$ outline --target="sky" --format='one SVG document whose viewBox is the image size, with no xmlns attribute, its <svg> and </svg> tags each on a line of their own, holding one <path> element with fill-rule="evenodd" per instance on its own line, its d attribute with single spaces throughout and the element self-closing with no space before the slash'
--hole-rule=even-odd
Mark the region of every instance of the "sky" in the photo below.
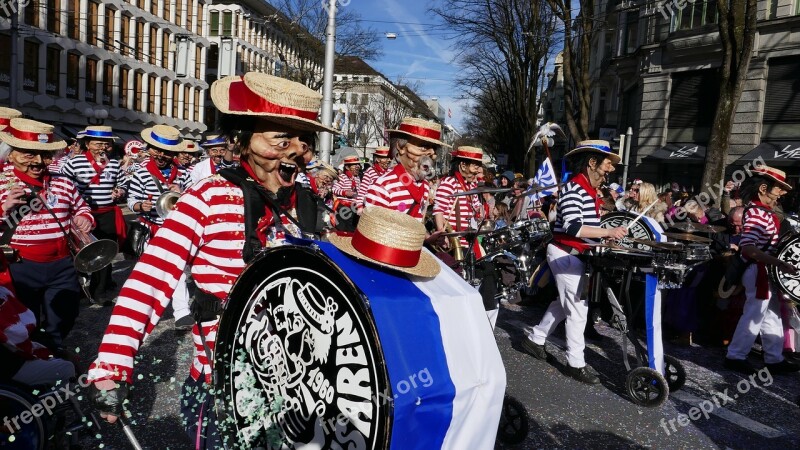
<svg viewBox="0 0 800 450">
<path fill-rule="evenodd" d="M 455 34 L 435 24 L 440 23 L 438 18 L 427 11 L 432 2 L 420 0 L 348 0 L 344 0 L 342 8 L 356 8 L 364 21 L 364 25 L 376 29 L 382 36 L 386 33 L 396 33 L 397 39 L 383 39 L 383 54 L 379 59 L 367 62 L 374 68 L 388 77 L 390 81 L 395 82 L 402 78 L 412 83 L 419 81 L 423 84 L 418 94 L 424 101 L 436 96 L 445 110 L 450 109 L 452 113 L 452 118 L 446 118 L 447 123 L 455 127 L 459 133 L 463 133 L 463 123 L 468 102 L 455 85 L 454 81 L 459 69 L 453 61 L 455 54 L 453 41 L 447 39 Z"/>
</svg>

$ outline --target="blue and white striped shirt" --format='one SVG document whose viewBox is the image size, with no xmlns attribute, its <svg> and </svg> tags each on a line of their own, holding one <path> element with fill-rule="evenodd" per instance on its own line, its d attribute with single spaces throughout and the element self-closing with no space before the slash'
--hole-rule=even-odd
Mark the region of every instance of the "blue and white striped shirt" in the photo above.
<svg viewBox="0 0 800 450">
<path fill-rule="evenodd" d="M 61 169 L 61 174 L 71 179 L 75 184 L 79 192 L 91 209 L 102 207 L 111 206 L 115 203 L 112 197 L 112 191 L 115 187 L 124 188 L 127 180 L 124 172 L 120 170 L 120 164 L 118 160 L 110 159 L 103 169 L 98 183 L 90 183 L 97 173 L 87 158 L 83 155 L 78 155 L 66 161 Z"/>
<path fill-rule="evenodd" d="M 571 180 L 561 187 L 559 198 L 557 205 L 557 216 L 553 232 L 566 234 L 576 238 L 582 226 L 589 226 L 600 227 L 600 218 L 596 208 L 595 200 L 583 187 L 573 180 Z"/>
</svg>

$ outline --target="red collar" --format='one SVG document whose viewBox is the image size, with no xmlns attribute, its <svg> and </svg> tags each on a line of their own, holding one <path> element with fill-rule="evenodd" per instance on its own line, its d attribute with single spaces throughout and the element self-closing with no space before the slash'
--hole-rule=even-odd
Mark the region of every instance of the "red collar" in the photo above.
<svg viewBox="0 0 800 450">
<path fill-rule="evenodd" d="M 345 170 L 344 175 L 351 180 L 355 180 L 357 177 L 353 175 L 351 171 L 347 170 Z"/>
<path fill-rule="evenodd" d="M 172 184 L 177 177 L 178 173 L 177 167 L 173 164 L 170 174 L 169 179 L 165 179 L 161 171 L 156 164 L 154 159 L 151 158 L 146 164 L 146 168 L 151 175 L 162 183 L 168 187 Z"/>
<path fill-rule="evenodd" d="M 215 164 L 214 163 L 212 158 L 209 158 L 210 168 L 212 176 L 213 175 L 217 173 L 217 165 Z"/>
<path fill-rule="evenodd" d="M 383 169 L 379 164 L 375 163 L 373 167 L 373 168 L 379 176 L 382 175 L 387 172 L 388 169 Z"/>
<path fill-rule="evenodd" d="M 27 185 L 31 187 L 36 187 L 44 189 L 47 184 L 48 186 L 50 179 L 50 175 L 46 170 L 41 179 L 37 179 L 30 176 L 24 173 L 20 172 L 15 168 L 13 170 L 14 175 L 21 181 Z"/>
<path fill-rule="evenodd" d="M 91 179 L 90 184 L 95 184 L 99 183 L 101 174 L 108 163 L 108 159 L 104 164 L 101 165 L 97 163 L 96 158 L 92 155 L 90 151 L 87 151 L 83 153 L 84 156 L 92 166 L 96 173 L 96 175 Z"/>
<path fill-rule="evenodd" d="M 588 178 L 584 173 L 580 173 L 571 180 L 581 186 L 594 200 L 596 213 L 599 215 L 601 205 L 599 200 L 598 191 L 593 187 L 591 185 Z"/>
<path fill-rule="evenodd" d="M 423 182 L 416 183 L 413 178 L 402 164 L 396 164 L 391 171 L 391 174 L 396 175 L 398 179 L 408 191 L 414 202 L 412 207 L 408 214 L 412 215 L 421 208 L 427 189 L 427 183 L 423 181 Z"/>
</svg>

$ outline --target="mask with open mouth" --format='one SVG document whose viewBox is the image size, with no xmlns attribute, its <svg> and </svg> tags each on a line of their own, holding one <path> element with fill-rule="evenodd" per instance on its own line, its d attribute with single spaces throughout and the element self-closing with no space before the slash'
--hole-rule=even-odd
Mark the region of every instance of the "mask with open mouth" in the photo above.
<svg viewBox="0 0 800 450">
<path fill-rule="evenodd" d="M 427 156 L 420 157 L 418 164 L 418 180 L 431 180 L 436 176 L 436 170 L 434 164 L 433 159 Z"/>
<path fill-rule="evenodd" d="M 281 162 L 279 166 L 278 172 L 281 178 L 286 182 L 291 182 L 293 178 L 297 171 L 297 166 L 289 163 Z"/>
</svg>

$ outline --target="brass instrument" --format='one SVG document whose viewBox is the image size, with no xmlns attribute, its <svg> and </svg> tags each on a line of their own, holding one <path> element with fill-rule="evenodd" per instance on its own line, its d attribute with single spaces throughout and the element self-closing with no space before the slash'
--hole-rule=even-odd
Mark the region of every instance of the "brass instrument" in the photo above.
<svg viewBox="0 0 800 450">
<path fill-rule="evenodd" d="M 173 191 L 166 191 L 159 196 L 155 203 L 155 208 L 156 212 L 161 219 L 165 218 L 168 214 L 175 206 L 181 194 Z"/>
<path fill-rule="evenodd" d="M 450 249 L 452 255 L 456 261 L 460 262 L 464 261 L 464 253 L 460 243 L 460 239 L 457 235 L 448 237 Z M 453 231 L 452 227 L 449 222 L 450 221 L 445 221 L 444 233 L 452 233 Z"/>
</svg>

